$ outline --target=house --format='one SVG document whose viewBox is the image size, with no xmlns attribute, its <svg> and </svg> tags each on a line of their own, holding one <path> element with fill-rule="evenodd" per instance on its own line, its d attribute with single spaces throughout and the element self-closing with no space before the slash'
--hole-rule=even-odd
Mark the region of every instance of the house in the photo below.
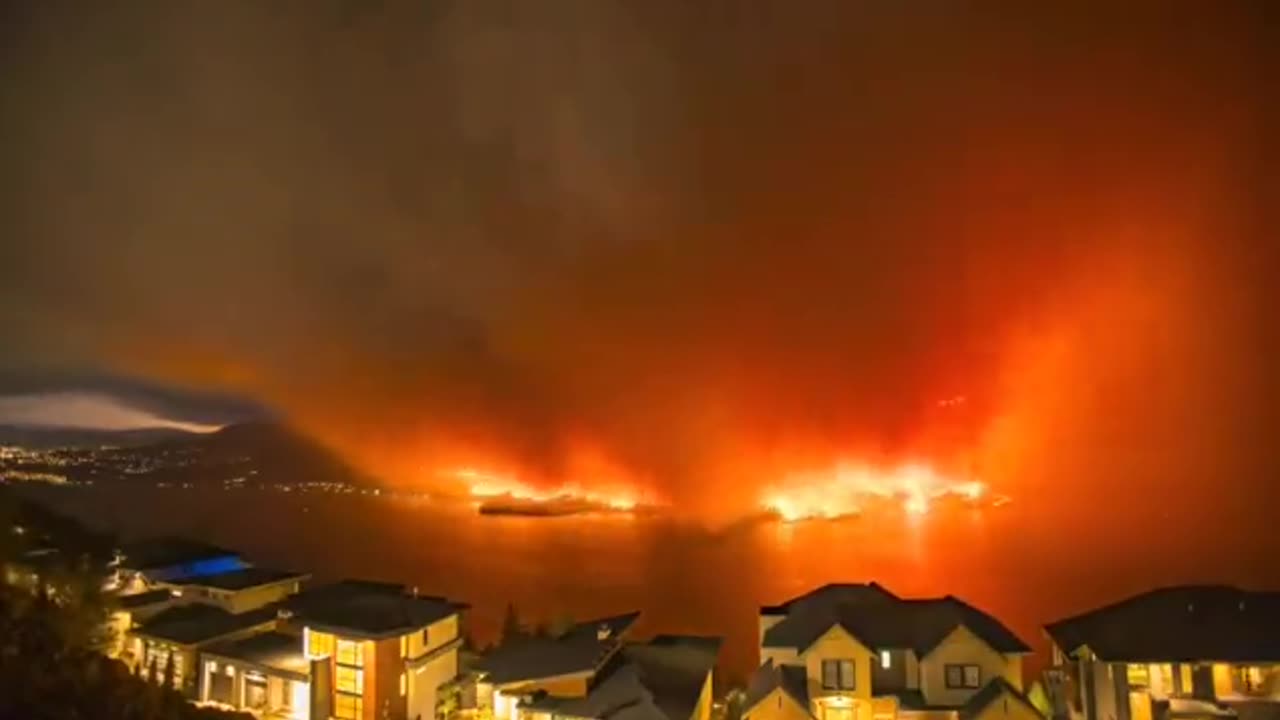
<svg viewBox="0 0 1280 720">
<path fill-rule="evenodd" d="M 309 716 L 313 718 L 339 718 L 345 720 L 430 720 L 435 718 L 440 689 L 458 676 L 458 652 L 461 646 L 460 617 L 467 606 L 439 597 L 423 596 L 398 584 L 350 580 L 302 592 L 284 603 L 283 610 L 289 628 L 301 630 L 301 650 L 309 665 Z"/>
<path fill-rule="evenodd" d="M 309 574 L 252 566 L 206 575 L 187 576 L 155 583 L 158 588 L 166 588 L 183 602 L 201 602 L 216 605 L 232 613 L 239 613 L 258 608 L 284 599 L 299 592 L 303 583 L 310 578 Z"/>
<path fill-rule="evenodd" d="M 743 717 L 752 720 L 1039 720 L 1040 715 L 1022 692 L 1022 660 L 1030 648 L 993 617 L 952 596 L 926 599 L 902 599 L 876 583 L 828 585 L 776 606 L 762 607 L 759 619 L 760 666 L 749 683 Z"/>
<path fill-rule="evenodd" d="M 181 538 L 164 537 L 127 544 L 118 551 L 116 575 L 113 586 L 124 595 L 154 589 L 162 582 L 229 572 L 247 567 L 249 563 L 237 552 L 211 545 Z"/>
<path fill-rule="evenodd" d="M 268 631 L 207 646 L 200 653 L 202 672 L 199 701 L 251 712 L 259 716 L 305 720 L 311 715 L 311 664 L 305 653 L 302 635 L 273 629 Z"/>
<path fill-rule="evenodd" d="M 158 612 L 130 630 L 126 639 L 124 654 L 143 677 L 159 679 L 172 675 L 174 687 L 190 698 L 197 698 L 199 690 L 197 667 L 198 654 L 204 647 L 220 642 L 252 635 L 276 628 L 277 619 L 276 608 L 267 607 L 236 615 L 218 606 L 195 603 L 169 607 Z"/>
<path fill-rule="evenodd" d="M 663 635 L 645 643 L 626 642 L 626 636 L 639 615 L 635 612 L 578 623 L 556 637 L 536 636 L 509 639 L 478 661 L 477 704 L 491 710 L 496 720 L 551 720 L 556 717 L 607 720 L 709 720 L 712 700 L 712 676 L 721 643 L 718 638 Z"/>
<path fill-rule="evenodd" d="M 148 659 L 146 654 L 147 646 L 139 632 L 144 632 L 151 619 L 169 609 L 191 605 L 207 606 L 219 609 L 232 616 L 238 616 L 270 606 L 297 592 L 309 576 L 300 573 L 256 567 L 243 568 L 214 574 L 152 581 L 149 585 L 154 589 L 116 596 L 110 621 L 114 644 L 107 654 L 121 659 L 130 666 L 141 665 L 145 668 Z M 206 612 L 204 616 L 215 617 L 213 613 Z M 188 693 L 196 692 L 193 685 Z"/>
<path fill-rule="evenodd" d="M 1049 687 L 1056 715 L 1073 720 L 1171 720 L 1175 718 L 1280 718 L 1280 592 L 1251 592 L 1227 586 L 1180 586 L 1154 590 L 1051 624 L 1045 628 L 1053 646 Z"/>
</svg>

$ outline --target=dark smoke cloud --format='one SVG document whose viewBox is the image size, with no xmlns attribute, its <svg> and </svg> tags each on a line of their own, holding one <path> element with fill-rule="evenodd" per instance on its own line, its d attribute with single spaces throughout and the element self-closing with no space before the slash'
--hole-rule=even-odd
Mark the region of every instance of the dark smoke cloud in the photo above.
<svg viewBox="0 0 1280 720">
<path fill-rule="evenodd" d="M 943 441 L 1016 446 L 1018 482 L 1031 489 L 1068 475 L 1084 486 L 1176 484 L 1195 489 L 1216 466 L 1252 483 L 1278 469 L 1276 456 L 1256 428 L 1275 418 L 1276 383 L 1261 358 L 1275 351 L 1274 300 L 1275 18 L 1270 3 L 1089 4 L 955 3 L 943 7 L 861 2 L 306 2 L 46 2 L 7 7 L 3 33 L 0 310 L 10 368 L 95 366 L 258 396 L 393 482 L 415 482 L 430 464 L 479 455 L 554 475 L 567 471 L 574 446 L 586 444 L 691 505 L 752 484 L 790 462 L 824 462 L 840 452 L 897 453 Z M 958 393 L 971 398 L 970 418 L 939 421 L 933 402 Z"/>
</svg>

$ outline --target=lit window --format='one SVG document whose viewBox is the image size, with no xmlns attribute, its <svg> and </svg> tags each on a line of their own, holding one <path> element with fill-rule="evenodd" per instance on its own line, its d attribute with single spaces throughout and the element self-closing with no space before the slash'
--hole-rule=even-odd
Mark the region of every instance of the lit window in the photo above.
<svg viewBox="0 0 1280 720">
<path fill-rule="evenodd" d="M 228 677 L 234 677 L 235 673 L 235 668 L 231 665 L 228 664 L 225 669 L 225 672 Z"/>
<path fill-rule="evenodd" d="M 1183 663 L 1179 665 L 1179 678 L 1180 684 L 1179 693 L 1183 695 L 1191 695 L 1193 687 L 1193 673 L 1191 665 Z"/>
<path fill-rule="evenodd" d="M 880 663 L 882 668 L 887 669 L 891 667 L 891 656 L 889 650 L 882 650 L 880 654 Z"/>
<path fill-rule="evenodd" d="M 335 639 L 333 635 L 325 633 L 307 630 L 305 634 L 305 639 L 308 657 L 314 659 L 331 656 L 334 652 L 334 645 Z"/>
<path fill-rule="evenodd" d="M 409 635 L 404 635 L 400 637 L 400 657 L 403 658 L 407 657 L 408 653 L 408 647 Z"/>
<path fill-rule="evenodd" d="M 335 717 L 347 720 L 359 720 L 362 716 L 362 697 L 339 693 L 335 696 L 334 711 Z"/>
<path fill-rule="evenodd" d="M 829 690 L 851 690 L 855 688 L 854 660 L 835 659 L 822 661 L 822 688 Z"/>
<path fill-rule="evenodd" d="M 407 678 L 406 673 L 402 672 L 399 677 L 399 689 L 401 697 L 407 695 Z"/>
<path fill-rule="evenodd" d="M 362 643 L 358 641 L 353 641 L 338 639 L 336 645 L 336 661 L 340 664 L 358 667 L 363 665 Z"/>
<path fill-rule="evenodd" d="M 335 682 L 337 690 L 350 693 L 359 694 L 363 694 L 363 682 L 364 672 L 363 670 L 342 665 L 336 665 L 336 671 Z"/>
<path fill-rule="evenodd" d="M 216 661 L 210 661 L 206 663 L 206 668 L 207 672 L 212 673 L 216 673 L 218 669 Z"/>
<path fill-rule="evenodd" d="M 1129 687 L 1147 687 L 1150 682 L 1149 666 L 1145 664 L 1135 664 L 1131 663 L 1126 666 L 1127 679 Z"/>
<path fill-rule="evenodd" d="M 974 664 L 948 664 L 944 666 L 945 678 L 945 684 L 947 688 L 956 689 L 975 689 L 981 686 L 981 667 Z"/>
<path fill-rule="evenodd" d="M 1165 663 L 1155 666 L 1161 681 L 1162 691 L 1167 695 L 1173 693 L 1173 665 Z"/>
</svg>

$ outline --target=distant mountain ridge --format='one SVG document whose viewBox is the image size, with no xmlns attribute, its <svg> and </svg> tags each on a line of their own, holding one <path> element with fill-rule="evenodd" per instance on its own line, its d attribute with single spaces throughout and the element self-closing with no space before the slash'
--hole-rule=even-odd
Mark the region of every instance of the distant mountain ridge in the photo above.
<svg viewBox="0 0 1280 720">
<path fill-rule="evenodd" d="M 0 445 L 13 446 L 36 449 L 116 447 L 135 447 L 153 444 L 199 434 L 168 427 L 142 428 L 126 430 L 105 430 L 7 425 L 0 425 Z"/>
</svg>

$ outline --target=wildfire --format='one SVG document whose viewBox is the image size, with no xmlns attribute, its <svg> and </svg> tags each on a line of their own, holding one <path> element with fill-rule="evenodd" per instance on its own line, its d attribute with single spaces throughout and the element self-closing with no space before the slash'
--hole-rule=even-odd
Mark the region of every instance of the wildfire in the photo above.
<svg viewBox="0 0 1280 720">
<path fill-rule="evenodd" d="M 785 521 L 790 522 L 808 519 L 831 519 L 859 514 L 868 502 L 879 500 L 896 501 L 907 514 L 924 515 L 936 500 L 950 496 L 973 502 L 979 502 L 987 493 L 986 485 L 979 480 L 953 478 L 939 472 L 927 464 L 913 463 L 883 470 L 864 464 L 841 463 L 834 470 L 793 474 L 784 479 L 781 487 L 772 488 L 766 493 L 762 503 L 765 510 L 775 513 Z"/>
<path fill-rule="evenodd" d="M 634 511 L 639 503 L 634 493 L 624 490 L 603 491 L 587 489 L 575 483 L 565 483 L 555 487 L 546 489 L 534 487 L 515 478 L 483 472 L 472 468 L 461 468 L 448 473 L 453 477 L 468 484 L 468 490 L 472 498 L 480 501 L 501 498 L 537 503 L 548 503 L 566 501 L 585 503 L 620 512 Z"/>
</svg>

